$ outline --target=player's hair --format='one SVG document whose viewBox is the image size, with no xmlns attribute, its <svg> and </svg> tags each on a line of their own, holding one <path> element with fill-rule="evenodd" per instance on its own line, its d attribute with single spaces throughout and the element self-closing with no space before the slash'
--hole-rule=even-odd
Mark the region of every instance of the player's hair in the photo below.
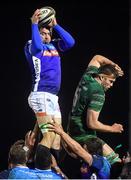
<svg viewBox="0 0 131 180">
<path fill-rule="evenodd" d="M 17 141 L 11 146 L 8 157 L 8 161 L 9 163 L 18 164 L 23 164 L 27 163 L 28 157 L 28 151 L 24 151 L 26 150 L 23 148 L 25 145 L 25 144 L 24 140 L 19 140 Z"/>
<path fill-rule="evenodd" d="M 113 65 L 109 64 L 104 64 L 106 65 L 103 65 L 99 68 L 98 73 L 99 74 L 101 74 L 110 75 L 108 76 L 113 75 L 115 79 L 116 78 L 119 76 L 118 73 L 118 72 Z"/>
<path fill-rule="evenodd" d="M 85 143 L 86 147 L 88 152 L 93 155 L 96 154 L 97 154 L 102 156 L 103 154 L 103 148 L 101 147 L 103 147 L 101 139 L 100 139 L 96 137 L 90 137 L 90 139 L 89 137 Z"/>
</svg>

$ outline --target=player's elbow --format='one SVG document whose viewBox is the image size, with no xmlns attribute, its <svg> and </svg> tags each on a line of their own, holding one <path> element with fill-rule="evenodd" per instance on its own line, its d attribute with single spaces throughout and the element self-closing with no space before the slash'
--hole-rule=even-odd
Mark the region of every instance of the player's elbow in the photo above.
<svg viewBox="0 0 131 180">
<path fill-rule="evenodd" d="M 89 121 L 88 123 L 87 121 L 87 127 L 91 129 L 96 129 L 96 125 L 93 123 Z"/>
<path fill-rule="evenodd" d="M 66 47 L 66 49 L 68 49 L 72 48 L 75 44 L 75 40 L 72 38 L 68 43 Z"/>
<path fill-rule="evenodd" d="M 96 55 L 92 58 L 98 61 L 101 60 L 101 59 L 103 56 L 96 54 L 98 55 Z"/>
<path fill-rule="evenodd" d="M 70 47 L 73 47 L 75 44 L 75 39 L 72 38 L 71 42 L 70 43 Z"/>
</svg>

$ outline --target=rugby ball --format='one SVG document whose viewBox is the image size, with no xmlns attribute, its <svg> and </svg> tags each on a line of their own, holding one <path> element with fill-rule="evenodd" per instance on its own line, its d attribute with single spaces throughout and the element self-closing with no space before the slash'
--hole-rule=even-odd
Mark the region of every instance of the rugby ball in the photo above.
<svg viewBox="0 0 131 180">
<path fill-rule="evenodd" d="M 50 6 L 46 6 L 41 8 L 40 7 L 41 16 L 40 14 L 39 24 L 38 22 L 39 28 L 41 26 L 45 26 L 49 24 L 55 16 L 56 14 L 55 10 L 51 7 Z"/>
</svg>

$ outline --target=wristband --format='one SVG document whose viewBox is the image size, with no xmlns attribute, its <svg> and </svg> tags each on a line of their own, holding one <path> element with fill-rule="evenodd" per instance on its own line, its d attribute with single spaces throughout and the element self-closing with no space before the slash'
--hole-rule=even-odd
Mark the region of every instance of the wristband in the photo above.
<svg viewBox="0 0 131 180">
<path fill-rule="evenodd" d="M 27 146 L 23 146 L 23 148 L 26 152 L 30 150 L 29 149 Z"/>
</svg>

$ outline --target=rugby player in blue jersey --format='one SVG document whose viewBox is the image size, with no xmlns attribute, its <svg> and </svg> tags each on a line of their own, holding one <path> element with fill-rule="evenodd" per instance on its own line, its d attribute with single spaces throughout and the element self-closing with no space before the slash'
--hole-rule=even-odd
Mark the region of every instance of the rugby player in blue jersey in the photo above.
<svg viewBox="0 0 131 180">
<path fill-rule="evenodd" d="M 29 105 L 35 113 L 37 119 L 37 123 L 43 135 L 40 144 L 44 145 L 50 148 L 50 145 L 53 153 L 57 159 L 59 153 L 60 147 L 60 136 L 53 132 L 46 132 L 48 131 L 45 127 L 47 122 L 52 122 L 54 121 L 61 125 L 61 114 L 58 102 L 58 93 L 60 89 L 61 83 L 61 65 L 59 52 L 64 52 L 68 50 L 74 46 L 75 42 L 74 38 L 66 31 L 59 25 L 57 23 L 56 18 L 53 18 L 51 22 L 47 25 L 39 26 L 39 22 L 41 11 L 40 13 L 40 9 L 37 9 L 32 16 L 31 19 L 32 27 L 31 25 L 32 34 L 32 38 L 26 43 L 25 48 L 25 54 L 31 70 L 32 76 L 32 90 L 28 98 Z M 55 31 L 60 38 L 52 40 L 52 31 Z"/>
</svg>

